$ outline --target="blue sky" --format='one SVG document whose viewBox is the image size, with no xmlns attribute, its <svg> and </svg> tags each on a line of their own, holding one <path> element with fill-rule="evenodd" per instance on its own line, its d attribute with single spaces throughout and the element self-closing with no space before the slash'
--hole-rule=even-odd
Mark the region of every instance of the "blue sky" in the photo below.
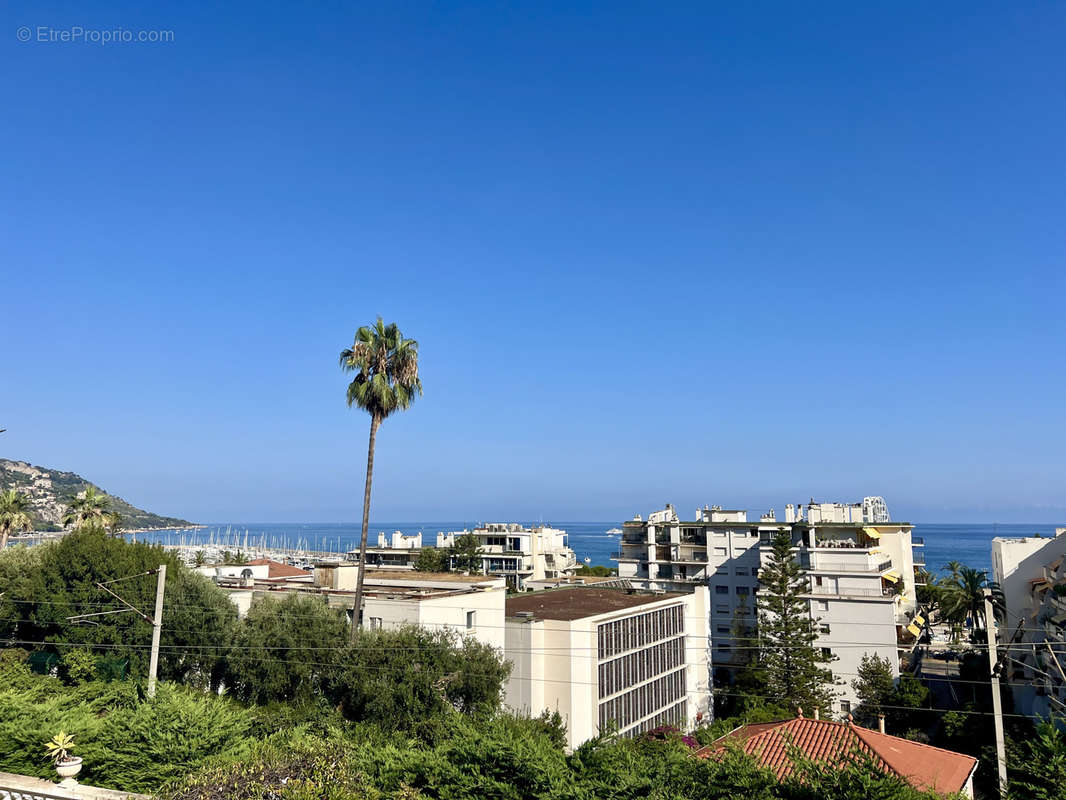
<svg viewBox="0 0 1066 800">
<path fill-rule="evenodd" d="M 379 313 L 420 341 L 425 397 L 380 432 L 372 517 L 381 520 L 529 518 L 620 520 L 671 501 L 684 509 L 708 502 L 759 510 L 791 501 L 885 495 L 895 516 L 921 521 L 1061 521 L 1066 519 L 1063 220 L 1066 6 L 1057 3 L 819 4 L 568 4 L 339 3 L 294 7 L 79 2 L 6 4 L 0 35 L 5 115 L 0 130 L 0 258 L 5 365 L 0 392 L 0 455 L 77 471 L 144 508 L 206 521 L 356 520 L 360 515 L 368 418 L 347 408 L 336 354 Z M 38 29 L 173 30 L 172 43 L 38 42 Z"/>
</svg>

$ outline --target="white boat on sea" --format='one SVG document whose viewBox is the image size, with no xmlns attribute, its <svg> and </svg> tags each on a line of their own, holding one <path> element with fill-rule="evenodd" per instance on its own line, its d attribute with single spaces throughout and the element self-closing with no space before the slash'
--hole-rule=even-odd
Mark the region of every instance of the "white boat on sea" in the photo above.
<svg viewBox="0 0 1066 800">
<path fill-rule="evenodd" d="M 621 535 L 623 531 L 618 528 L 612 528 L 606 532 L 608 536 L 616 536 Z"/>
</svg>

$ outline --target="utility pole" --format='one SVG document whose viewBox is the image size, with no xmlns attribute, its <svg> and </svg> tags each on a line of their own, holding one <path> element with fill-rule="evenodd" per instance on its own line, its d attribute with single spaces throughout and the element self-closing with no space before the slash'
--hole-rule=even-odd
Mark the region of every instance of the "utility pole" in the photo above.
<svg viewBox="0 0 1066 800">
<path fill-rule="evenodd" d="M 153 628 L 147 694 L 150 699 L 155 696 L 156 689 L 162 615 L 166 573 L 166 564 L 161 564 L 158 570 L 155 609 L 152 621 Z"/>
<path fill-rule="evenodd" d="M 997 653 L 997 633 L 995 627 L 995 617 L 992 599 L 992 590 L 984 589 L 984 603 L 992 695 L 996 746 L 999 794 L 1001 798 L 1006 798 L 1007 778 L 1005 747 L 1005 741 L 999 675 L 999 661 Z"/>
<path fill-rule="evenodd" d="M 105 583 L 96 582 L 96 586 L 109 594 L 126 607 L 121 609 L 84 614 L 67 617 L 68 623 L 91 622 L 92 618 L 123 613 L 134 612 L 153 627 L 147 693 L 149 697 L 154 697 L 156 691 L 158 662 L 166 571 L 166 564 L 161 564 L 158 568 L 147 572 L 112 580 Z M 154 616 L 149 616 L 123 598 L 110 588 L 109 584 L 144 576 L 157 574 L 157 583 Z"/>
</svg>

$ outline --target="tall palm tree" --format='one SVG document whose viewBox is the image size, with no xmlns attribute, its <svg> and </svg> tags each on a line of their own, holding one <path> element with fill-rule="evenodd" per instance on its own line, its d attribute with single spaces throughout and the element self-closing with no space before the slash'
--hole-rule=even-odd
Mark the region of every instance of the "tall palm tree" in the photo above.
<svg viewBox="0 0 1066 800">
<path fill-rule="evenodd" d="M 85 526 L 98 526 L 104 528 L 109 528 L 115 523 L 110 508 L 110 497 L 90 486 L 69 503 L 61 521 L 64 526 L 78 528 Z"/>
<path fill-rule="evenodd" d="M 9 535 L 32 529 L 32 521 L 29 515 L 29 505 L 27 497 L 13 489 L 0 492 L 0 550 L 6 548 Z"/>
<path fill-rule="evenodd" d="M 374 325 L 360 327 L 356 332 L 353 345 L 340 353 L 340 365 L 347 372 L 357 372 L 347 389 L 347 403 L 349 407 L 356 406 L 370 414 L 371 419 L 359 555 L 359 568 L 353 605 L 352 639 L 361 623 L 363 584 L 365 571 L 370 499 L 377 430 L 384 419 L 395 412 L 406 410 L 423 391 L 418 372 L 418 342 L 412 339 L 405 339 L 395 323 L 385 325 L 379 316 Z"/>
<path fill-rule="evenodd" d="M 984 590 L 987 581 L 985 571 L 960 566 L 957 578 L 945 584 L 941 604 L 948 610 L 946 615 L 959 621 L 970 619 L 975 628 L 984 627 Z"/>
</svg>

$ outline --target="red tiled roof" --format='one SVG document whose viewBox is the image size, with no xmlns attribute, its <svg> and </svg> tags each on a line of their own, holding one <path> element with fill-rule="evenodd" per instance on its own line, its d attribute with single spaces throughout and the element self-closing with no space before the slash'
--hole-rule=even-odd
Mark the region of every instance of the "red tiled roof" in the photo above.
<svg viewBox="0 0 1066 800">
<path fill-rule="evenodd" d="M 897 775 L 918 789 L 946 794 L 959 791 L 964 787 L 977 762 L 973 757 L 915 742 L 846 723 L 800 718 L 742 726 L 696 752 L 697 757 L 708 758 L 732 744 L 756 758 L 762 765 L 771 769 L 781 779 L 793 772 L 790 750 L 793 746 L 813 761 L 842 763 L 856 754 L 866 755 L 884 772 Z"/>
<path fill-rule="evenodd" d="M 247 562 L 249 566 L 268 565 L 268 579 L 275 579 L 297 577 L 309 577 L 311 573 L 293 566 L 272 560 L 264 557 Z"/>
</svg>

